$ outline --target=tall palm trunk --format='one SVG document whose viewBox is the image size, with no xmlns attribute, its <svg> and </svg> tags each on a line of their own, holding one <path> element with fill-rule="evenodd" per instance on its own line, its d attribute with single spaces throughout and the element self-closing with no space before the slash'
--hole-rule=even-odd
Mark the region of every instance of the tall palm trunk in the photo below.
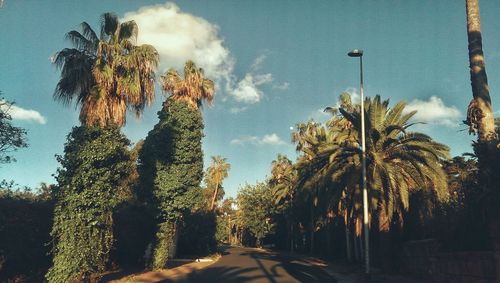
<svg viewBox="0 0 500 283">
<path fill-rule="evenodd" d="M 346 253 L 348 261 L 351 262 L 353 261 L 352 252 L 352 247 L 350 239 L 351 239 L 350 230 L 348 219 L 347 211 L 346 210 L 344 217 L 345 230 L 346 244 Z"/>
<path fill-rule="evenodd" d="M 469 53 L 470 73 L 473 98 L 469 105 L 467 119 L 470 124 L 471 130 L 478 133 L 478 137 L 480 142 L 494 141 L 497 137 L 495 130 L 494 118 L 490 98 L 482 46 L 482 39 L 480 25 L 480 20 L 478 0 L 466 0 L 467 24 L 468 46 Z"/>
<path fill-rule="evenodd" d="M 210 210 L 214 210 L 216 198 L 217 198 L 219 183 L 217 182 L 215 187 L 215 191 L 214 194 L 212 198 L 211 207 L 210 205 Z"/>
<path fill-rule="evenodd" d="M 491 243 L 495 253 L 496 279 L 500 281 L 500 222 L 498 217 L 500 201 L 498 197 L 498 186 L 500 179 L 498 172 L 500 169 L 500 154 L 499 141 L 495 129 L 494 119 L 488 85 L 483 52 L 482 49 L 482 39 L 480 27 L 480 17 L 478 0 L 466 0 L 467 28 L 471 82 L 473 98 L 469 106 L 467 116 L 467 121 L 470 127 L 470 131 L 478 133 L 478 141 L 474 146 L 474 150 L 478 158 L 480 173 L 480 182 L 483 188 L 484 192 L 493 197 L 489 198 L 489 202 L 487 206 L 488 216 L 488 223 Z"/>
</svg>

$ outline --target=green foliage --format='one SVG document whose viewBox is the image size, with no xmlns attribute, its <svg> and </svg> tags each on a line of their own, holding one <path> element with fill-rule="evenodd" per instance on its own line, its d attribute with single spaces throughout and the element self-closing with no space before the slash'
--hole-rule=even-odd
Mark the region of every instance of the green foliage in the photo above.
<svg viewBox="0 0 500 283">
<path fill-rule="evenodd" d="M 168 260 L 171 256 L 172 251 L 175 239 L 175 235 L 177 227 L 177 223 L 172 221 L 166 220 L 168 221 L 163 222 L 158 225 L 158 230 L 156 234 L 156 239 L 154 247 L 152 267 L 155 269 L 162 268 L 166 266 Z"/>
<path fill-rule="evenodd" d="M 197 202 L 199 195 L 198 190 L 203 174 L 203 153 L 201 147 L 201 140 L 203 136 L 203 123 L 201 113 L 198 109 L 190 107 L 186 102 L 170 99 L 165 102 L 164 107 L 158 114 L 160 120 L 153 130 L 148 133 L 140 153 L 140 167 L 141 193 L 145 198 L 152 197 L 158 214 L 159 227 L 154 254 L 153 267 L 162 268 L 170 254 L 164 249 L 169 247 L 171 239 L 166 238 L 173 236 L 173 225 L 181 220 L 183 215 L 191 209 Z"/>
<path fill-rule="evenodd" d="M 222 204 L 217 210 L 216 221 L 216 232 L 215 237 L 218 243 L 227 243 L 232 244 L 231 240 L 229 235 L 233 233 L 231 228 L 237 221 L 235 208 L 235 200 L 231 197 L 225 199 Z"/>
<path fill-rule="evenodd" d="M 113 233 L 115 240 L 111 256 L 111 262 L 123 268 L 129 267 L 145 266 L 144 255 L 148 245 L 153 240 L 156 229 L 156 225 L 153 212 L 150 208 L 142 203 L 134 202 L 126 202 L 117 207 L 113 214 Z"/>
<path fill-rule="evenodd" d="M 215 238 L 216 232 L 216 218 L 214 212 L 203 209 L 201 210 L 192 211 L 184 216 L 180 233 L 178 245 L 178 253 L 182 255 L 195 255 L 197 256 L 210 254 L 216 251 L 217 246 L 217 242 Z"/>
<path fill-rule="evenodd" d="M 117 197 L 126 187 L 126 180 L 134 166 L 127 148 L 129 142 L 123 134 L 115 127 L 102 128 L 81 126 L 73 128 L 68 137 L 63 156 L 57 156 L 61 166 L 56 177 L 59 185 L 59 190 L 56 196 L 57 201 L 54 212 L 53 228 L 51 233 L 53 240 L 53 265 L 45 277 L 50 282 L 88 281 L 92 274 L 104 271 L 108 260 L 113 241 L 113 209 L 121 200 Z"/>
<path fill-rule="evenodd" d="M 16 160 L 10 154 L 20 148 L 24 148 L 28 146 L 26 142 L 26 130 L 22 128 L 13 126 L 11 123 L 12 118 L 9 113 L 9 111 L 13 104 L 10 102 L 0 97 L 0 163 L 9 163 Z"/>
<path fill-rule="evenodd" d="M 49 248 L 46 244 L 50 239 L 50 230 L 52 222 L 53 202 L 47 197 L 43 191 L 33 192 L 27 189 L 13 189 L 13 183 L 4 182 L 0 184 L 0 232 L 0 282 L 20 282 L 15 279 L 24 279 L 24 282 L 41 282 L 43 279 L 43 274 L 50 266 Z"/>
<path fill-rule="evenodd" d="M 273 201 L 273 193 L 270 187 L 265 183 L 258 183 L 253 186 L 248 184 L 239 190 L 237 198 L 238 214 L 238 225 L 243 229 L 247 229 L 257 240 L 257 246 L 261 245 L 263 239 L 268 235 L 272 233 L 275 225 L 272 220 L 275 213 L 275 207 Z"/>
</svg>

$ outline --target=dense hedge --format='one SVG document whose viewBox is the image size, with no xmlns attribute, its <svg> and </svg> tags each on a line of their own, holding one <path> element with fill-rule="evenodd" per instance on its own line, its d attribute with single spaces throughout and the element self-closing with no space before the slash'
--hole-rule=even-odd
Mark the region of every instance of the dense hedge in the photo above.
<svg viewBox="0 0 500 283">
<path fill-rule="evenodd" d="M 33 196 L 24 196 L 4 194 L 0 196 L 0 282 L 5 282 L 11 279 L 24 280 L 35 282 L 40 280 L 41 275 L 47 270 L 50 265 L 49 248 L 47 244 L 50 240 L 50 230 L 52 222 L 53 203 L 49 200 L 41 200 Z"/>
</svg>

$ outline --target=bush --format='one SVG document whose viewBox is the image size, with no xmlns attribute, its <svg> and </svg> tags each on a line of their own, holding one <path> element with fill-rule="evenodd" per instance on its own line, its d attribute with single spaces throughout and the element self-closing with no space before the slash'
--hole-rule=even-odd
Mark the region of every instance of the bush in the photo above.
<svg viewBox="0 0 500 283">
<path fill-rule="evenodd" d="M 36 282 L 43 278 L 43 273 L 47 270 L 50 265 L 49 249 L 48 244 L 50 240 L 50 229 L 52 222 L 53 203 L 49 200 L 43 200 L 32 194 L 26 193 L 21 194 L 4 191 L 0 196 L 0 281 L 4 282 L 14 278 L 24 278 L 27 280 Z"/>
</svg>

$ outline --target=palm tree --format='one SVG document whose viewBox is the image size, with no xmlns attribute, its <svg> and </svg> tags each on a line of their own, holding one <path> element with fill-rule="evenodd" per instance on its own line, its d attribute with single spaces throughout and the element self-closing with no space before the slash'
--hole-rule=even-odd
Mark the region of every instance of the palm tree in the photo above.
<svg viewBox="0 0 500 283">
<path fill-rule="evenodd" d="M 138 27 L 134 21 L 120 23 L 116 15 L 110 13 L 106 13 L 101 16 L 101 27 L 100 38 L 87 22 L 81 23 L 81 32 L 73 30 L 65 35 L 73 44 L 75 48 L 66 48 L 56 53 L 53 57 L 53 63 L 61 69 L 61 76 L 54 93 L 55 100 L 61 101 L 65 104 L 69 104 L 72 100 L 76 100 L 77 105 L 81 105 L 80 115 L 79 119 L 83 125 L 90 126 L 97 125 L 102 127 L 113 124 L 120 127 L 126 123 L 126 107 L 131 107 L 139 117 L 146 104 L 150 104 L 154 97 L 154 85 L 155 71 L 160 57 L 152 45 L 136 45 Z"/>
<path fill-rule="evenodd" d="M 87 281 L 92 273 L 104 271 L 108 261 L 113 242 L 113 209 L 118 205 L 117 192 L 122 192 L 133 164 L 127 149 L 130 141 L 117 128 L 125 124 L 127 107 L 132 108 L 139 117 L 146 104 L 151 103 L 154 96 L 154 73 L 159 59 L 158 54 L 152 46 L 147 45 L 135 46 L 138 29 L 134 21 L 120 23 L 115 15 L 108 13 L 101 15 L 101 32 L 99 37 L 86 21 L 81 24 L 81 32 L 71 31 L 66 35 L 75 48 L 66 48 L 56 53 L 53 58 L 53 63 L 61 69 L 61 76 L 54 93 L 54 99 L 69 105 L 74 99 L 77 105 L 81 106 L 79 119 L 83 126 L 73 128 L 65 148 L 65 154 L 58 159 L 62 165 L 57 177 L 60 189 L 57 195 L 52 233 L 54 247 L 53 265 L 45 276 L 49 282 L 71 282 L 75 280 Z"/>
<path fill-rule="evenodd" d="M 291 161 L 284 155 L 278 154 L 277 159 L 272 161 L 271 173 L 271 177 L 269 181 L 269 185 L 272 188 L 273 202 L 277 205 L 289 211 L 285 214 L 286 226 L 288 230 L 288 235 L 290 243 L 290 250 L 292 253 L 294 249 L 293 220 L 292 218 L 294 197 L 295 195 L 297 179 L 297 172 Z"/>
<path fill-rule="evenodd" d="M 398 215 L 401 221 L 403 213 L 409 209 L 409 196 L 412 191 L 421 190 L 431 190 L 441 201 L 447 197 L 447 188 L 446 175 L 442 167 L 442 161 L 449 158 L 448 147 L 432 140 L 429 136 L 419 133 L 406 131 L 414 124 L 408 122 L 416 112 L 403 114 L 405 103 L 400 102 L 390 109 L 388 100 L 382 101 L 378 94 L 374 99 L 366 98 L 365 106 L 366 116 L 366 150 L 370 212 L 371 216 L 376 215 L 378 219 L 378 228 L 382 231 L 388 231 L 394 215 Z M 331 149 L 325 149 L 333 163 L 326 170 L 331 173 L 331 177 L 348 190 L 346 194 L 353 205 L 356 221 L 361 221 L 361 207 L 357 206 L 359 194 L 361 156 L 359 148 L 360 140 L 360 117 L 359 106 L 351 112 L 341 109 L 342 116 L 352 124 L 352 128 L 347 130 L 355 133 L 355 139 L 344 143 L 339 147 Z"/>
<path fill-rule="evenodd" d="M 171 93 L 171 98 L 176 101 L 183 101 L 197 110 L 201 105 L 203 100 L 207 100 L 210 105 L 212 102 L 215 90 L 213 81 L 205 78 L 203 69 L 197 67 L 193 61 L 187 61 L 184 68 L 184 79 L 182 79 L 178 72 L 174 69 L 168 70 L 161 78 L 162 86 L 164 90 Z"/>
<path fill-rule="evenodd" d="M 210 210 L 214 210 L 219 190 L 221 187 L 223 181 L 228 175 L 230 169 L 230 165 L 226 161 L 227 159 L 220 156 L 212 156 L 212 163 L 207 170 L 208 184 L 214 186 L 214 192 L 210 206 Z"/>
<path fill-rule="evenodd" d="M 185 213 L 191 209 L 189 192 L 193 189 L 198 188 L 203 176 L 203 154 L 201 146 L 201 139 L 203 135 L 203 122 L 200 108 L 205 98 L 210 104 L 214 96 L 214 82 L 204 77 L 203 69 L 197 67 L 191 60 L 185 63 L 183 79 L 175 69 L 168 70 L 160 79 L 163 90 L 171 94 L 164 103 L 163 108 L 158 114 L 160 120 L 148 135 L 141 156 L 141 181 L 144 188 L 151 191 L 151 195 L 158 209 L 159 217 L 158 231 L 155 242 L 152 264 L 153 268 L 164 268 L 169 258 L 175 257 L 179 230 L 179 226 Z"/>
</svg>

